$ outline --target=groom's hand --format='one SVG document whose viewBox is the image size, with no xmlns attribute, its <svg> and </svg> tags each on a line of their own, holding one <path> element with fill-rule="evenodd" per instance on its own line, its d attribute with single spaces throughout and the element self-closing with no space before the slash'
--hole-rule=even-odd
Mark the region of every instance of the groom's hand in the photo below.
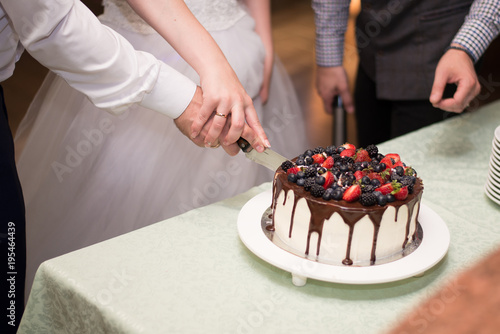
<svg viewBox="0 0 500 334">
<path fill-rule="evenodd" d="M 198 136 L 194 138 L 191 137 L 191 127 L 195 119 L 197 119 L 197 116 L 202 104 L 203 100 L 201 88 L 197 87 L 193 98 L 185 110 L 178 118 L 174 119 L 174 122 L 180 131 L 187 137 L 193 141 L 196 145 L 201 147 L 205 147 L 204 140 L 207 130 L 211 123 L 211 120 L 209 119 L 203 128 Z"/>
</svg>

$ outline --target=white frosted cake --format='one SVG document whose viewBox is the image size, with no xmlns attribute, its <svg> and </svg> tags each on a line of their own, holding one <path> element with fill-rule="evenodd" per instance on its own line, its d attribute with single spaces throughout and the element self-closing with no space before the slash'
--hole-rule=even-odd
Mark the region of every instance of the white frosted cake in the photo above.
<svg viewBox="0 0 500 334">
<path fill-rule="evenodd" d="M 375 145 L 370 145 L 365 149 L 356 149 L 351 143 L 337 147 L 331 146 L 325 149 L 320 147 L 306 152 L 291 161 L 284 162 L 275 174 L 273 185 L 272 220 L 271 230 L 274 230 L 274 238 L 279 238 L 278 244 L 284 244 L 296 254 L 328 263 L 343 265 L 372 265 L 383 259 L 399 254 L 414 241 L 417 228 L 417 220 L 423 188 L 421 179 L 417 177 L 414 169 L 405 165 L 397 154 L 381 155 Z"/>
</svg>

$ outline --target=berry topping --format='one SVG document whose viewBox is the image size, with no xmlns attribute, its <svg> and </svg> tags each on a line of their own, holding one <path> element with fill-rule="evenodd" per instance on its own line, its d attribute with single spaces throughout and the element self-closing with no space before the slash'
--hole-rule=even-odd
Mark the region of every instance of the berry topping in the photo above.
<svg viewBox="0 0 500 334">
<path fill-rule="evenodd" d="M 313 157 L 307 155 L 306 157 L 305 155 L 304 161 L 305 165 L 310 165 L 315 161 L 311 158 Z"/>
<path fill-rule="evenodd" d="M 334 165 L 334 158 L 332 156 L 328 156 L 322 164 L 321 166 L 327 169 L 331 169 Z"/>
<path fill-rule="evenodd" d="M 377 204 L 377 196 L 372 193 L 362 193 L 360 196 L 359 200 L 362 205 L 365 206 L 371 206 Z"/>
<path fill-rule="evenodd" d="M 390 179 L 393 180 L 399 181 L 401 178 L 401 176 L 394 170 L 393 170 L 390 175 Z"/>
<path fill-rule="evenodd" d="M 340 154 L 341 157 L 353 157 L 356 153 L 357 152 L 353 149 L 344 149 Z"/>
<path fill-rule="evenodd" d="M 392 183 L 386 183 L 388 184 L 383 184 L 383 185 L 375 189 L 375 191 L 377 191 L 383 194 L 384 195 L 386 195 L 390 193 L 394 190 L 393 187 Z"/>
<path fill-rule="evenodd" d="M 372 186 L 374 185 L 368 184 L 370 185 L 362 185 L 362 193 L 374 192 L 376 188 L 376 187 Z"/>
<path fill-rule="evenodd" d="M 323 185 L 323 186 L 326 190 L 328 188 L 334 183 L 335 179 L 334 175 L 329 171 L 327 171 L 327 172 L 323 174 L 325 181 Z"/>
<path fill-rule="evenodd" d="M 391 154 L 387 154 L 385 155 L 386 159 L 387 157 L 393 160 L 395 164 L 401 160 L 399 154 L 393 153 L 389 153 Z"/>
<path fill-rule="evenodd" d="M 336 152 L 336 149 L 338 149 L 334 146 L 329 146 L 325 149 L 325 153 L 329 156 L 333 156 Z"/>
<path fill-rule="evenodd" d="M 355 151 L 356 149 L 356 147 L 352 144 L 350 143 L 346 143 L 340 146 L 346 149 L 351 149 Z"/>
<path fill-rule="evenodd" d="M 326 151 L 325 150 L 323 147 L 319 146 L 317 147 L 313 150 L 314 155 L 315 154 L 320 154 Z"/>
<path fill-rule="evenodd" d="M 366 152 L 367 150 L 371 158 L 373 158 L 377 157 L 378 151 L 378 147 L 372 144 L 366 147 Z"/>
<path fill-rule="evenodd" d="M 316 154 L 312 156 L 312 158 L 314 162 L 315 163 L 322 164 L 325 160 L 325 158 L 323 154 Z"/>
<path fill-rule="evenodd" d="M 369 162 L 372 160 L 367 150 L 363 149 L 359 149 L 356 154 L 356 156 L 354 160 L 356 162 Z"/>
<path fill-rule="evenodd" d="M 287 174 L 289 182 L 294 183 L 308 191 L 314 196 L 327 201 L 334 200 L 338 201 L 342 199 L 351 202 L 359 200 L 362 205 L 369 206 L 377 204 L 381 206 L 397 200 L 405 200 L 413 191 L 414 185 L 417 179 L 415 170 L 411 167 L 405 165 L 398 154 L 392 153 L 385 155 L 381 154 L 376 145 L 368 145 L 365 149 L 356 147 L 348 142 L 340 146 L 317 147 L 312 150 L 307 150 L 302 154 L 298 156 L 294 163 L 290 161 L 283 162 L 281 167 Z"/>
<path fill-rule="evenodd" d="M 300 170 L 300 168 L 298 167 L 292 167 L 290 168 L 286 171 L 288 175 L 289 174 L 297 174 Z"/>
<path fill-rule="evenodd" d="M 281 167 L 286 173 L 288 169 L 294 166 L 294 163 L 292 161 L 288 160 L 284 161 L 281 165 Z"/>
<path fill-rule="evenodd" d="M 327 201 L 331 199 L 332 199 L 332 194 L 333 196 L 334 189 L 330 188 L 326 188 L 324 192 L 322 198 Z"/>
<path fill-rule="evenodd" d="M 377 191 L 374 191 L 373 194 L 375 195 L 377 202 L 377 203 L 379 206 L 383 206 L 387 204 L 387 196 Z"/>
<path fill-rule="evenodd" d="M 325 177 L 320 175 L 321 176 L 317 176 L 315 182 L 316 180 L 316 184 L 321 185 L 323 185 L 325 182 Z"/>
<path fill-rule="evenodd" d="M 367 176 L 363 176 L 361 179 L 361 183 L 365 185 L 367 185 L 371 183 L 371 179 Z"/>
<path fill-rule="evenodd" d="M 321 185 L 315 184 L 311 186 L 311 191 L 310 189 L 311 194 L 315 197 L 322 197 L 325 191 L 325 190 Z"/>
<path fill-rule="evenodd" d="M 347 201 L 348 202 L 352 202 L 357 201 L 361 194 L 361 188 L 359 185 L 355 184 L 346 189 L 346 190 L 343 195 L 343 200 Z"/>
<path fill-rule="evenodd" d="M 387 168 L 385 163 L 382 162 L 382 163 L 377 164 L 373 167 L 375 172 L 378 173 L 382 172 Z"/>
<path fill-rule="evenodd" d="M 372 178 L 370 184 L 374 186 L 376 188 L 377 188 L 381 185 L 381 181 L 378 179 L 374 178 L 373 180 Z"/>
<path fill-rule="evenodd" d="M 341 200 L 343 197 L 343 192 L 342 188 L 338 188 L 334 189 L 334 190 L 332 194 L 332 199 L 337 200 Z"/>
<path fill-rule="evenodd" d="M 373 182 L 373 180 L 377 180 L 379 181 L 379 185 L 385 183 L 384 179 L 379 173 L 375 172 L 372 172 L 368 174 L 368 176 Z"/>
<path fill-rule="evenodd" d="M 389 157 L 387 156 L 386 156 L 380 161 L 380 165 L 384 164 L 386 167 L 387 168 L 392 168 L 395 163 L 395 161 Z"/>
<path fill-rule="evenodd" d="M 313 177 L 309 177 L 311 178 L 306 178 L 304 184 L 304 188 L 306 191 L 310 191 L 313 184 L 314 186 L 315 182 L 315 178 Z"/>
<path fill-rule="evenodd" d="M 403 186 L 398 190 L 393 193 L 393 194 L 397 201 L 398 200 L 402 201 L 405 200 L 408 196 L 408 188 L 407 186 Z"/>
<path fill-rule="evenodd" d="M 306 178 L 311 177 L 317 176 L 316 175 L 317 171 L 315 167 L 311 166 L 312 167 L 309 167 L 304 171 Z"/>
<path fill-rule="evenodd" d="M 355 172 L 354 171 L 354 175 L 356 179 L 356 180 L 360 180 L 367 175 L 363 172 L 364 171 L 359 170 Z"/>
</svg>

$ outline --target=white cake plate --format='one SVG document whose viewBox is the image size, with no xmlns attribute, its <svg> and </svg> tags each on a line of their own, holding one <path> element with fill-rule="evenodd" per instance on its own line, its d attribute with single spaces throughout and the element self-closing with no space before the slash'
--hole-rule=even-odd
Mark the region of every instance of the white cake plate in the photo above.
<svg viewBox="0 0 500 334">
<path fill-rule="evenodd" d="M 260 258 L 269 263 L 292 274 L 292 283 L 297 286 L 302 286 L 306 284 L 308 278 L 337 283 L 354 284 L 373 284 L 390 282 L 400 280 L 414 276 L 421 276 L 426 271 L 438 263 L 447 253 L 450 241 L 449 231 L 444 221 L 429 207 L 421 203 L 418 220 L 423 231 L 423 237 L 420 246 L 409 254 L 397 260 L 379 265 L 354 267 L 350 266 L 326 264 L 295 255 L 277 246 L 267 237 L 262 229 L 261 222 L 263 213 L 270 207 L 272 199 L 272 191 L 269 190 L 255 196 L 244 205 L 238 216 L 238 231 L 240 238 L 247 248 Z"/>
</svg>

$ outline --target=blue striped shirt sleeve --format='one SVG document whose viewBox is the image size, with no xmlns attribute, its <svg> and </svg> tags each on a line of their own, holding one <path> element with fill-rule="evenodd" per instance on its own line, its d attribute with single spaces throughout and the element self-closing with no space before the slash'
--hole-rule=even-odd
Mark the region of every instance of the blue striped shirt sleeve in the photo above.
<svg viewBox="0 0 500 334">
<path fill-rule="evenodd" d="M 343 59 L 345 34 L 347 27 L 347 23 L 349 15 L 349 10 L 350 0 L 312 0 L 312 6 L 315 13 L 316 39 L 315 37 L 315 50 L 316 64 L 319 66 L 329 67 L 342 65 Z"/>
<path fill-rule="evenodd" d="M 497 37 L 500 32 L 500 0 L 475 0 L 471 7 L 469 13 L 466 17 L 464 23 L 455 36 L 452 42 L 458 44 L 467 49 L 469 53 L 473 58 L 475 62 L 482 56 L 491 42 Z"/>
</svg>

